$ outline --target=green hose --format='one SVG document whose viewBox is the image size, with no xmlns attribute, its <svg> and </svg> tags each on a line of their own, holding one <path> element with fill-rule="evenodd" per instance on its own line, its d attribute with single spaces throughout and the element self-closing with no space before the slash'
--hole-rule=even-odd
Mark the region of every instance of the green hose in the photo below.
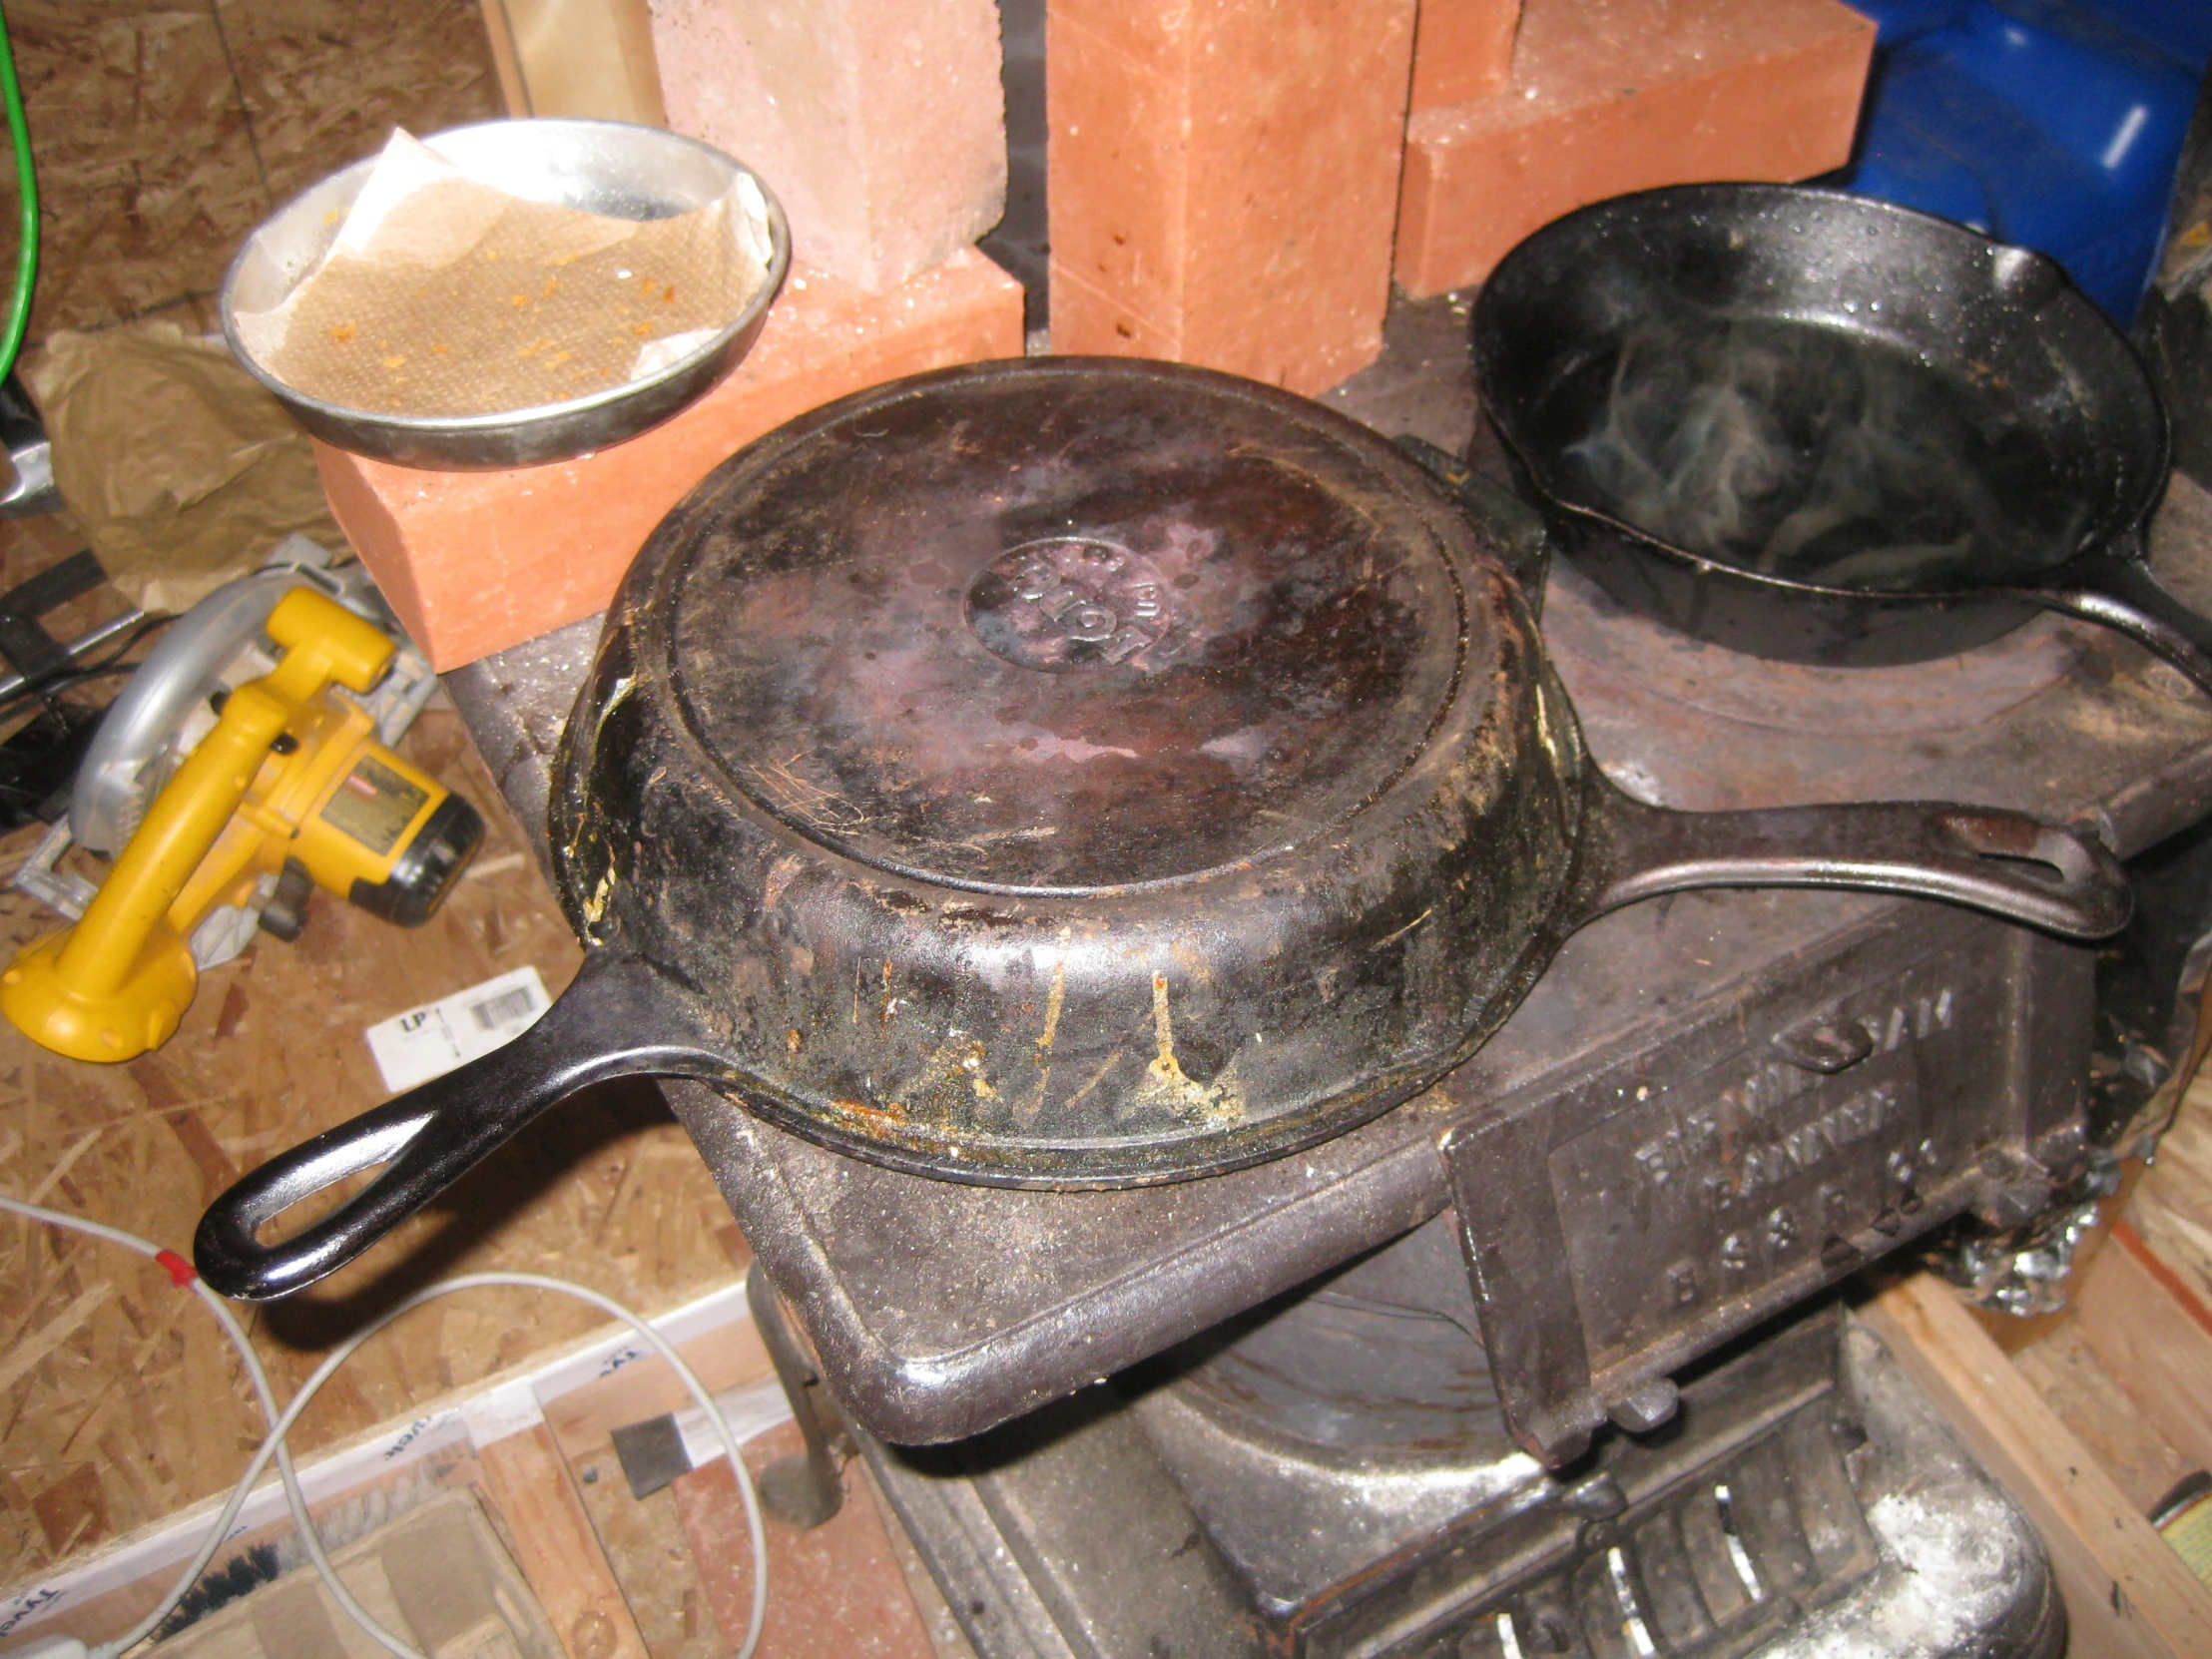
<svg viewBox="0 0 2212 1659">
<path fill-rule="evenodd" d="M 4 11 L 0 11 L 0 103 L 4 103 L 8 129 L 14 154 L 20 201 L 20 240 L 9 311 L 4 334 L 0 334 L 0 380 L 14 367 L 29 321 L 36 277 L 40 225 L 36 180 L 23 101 L 5 21 Z"/>
</svg>

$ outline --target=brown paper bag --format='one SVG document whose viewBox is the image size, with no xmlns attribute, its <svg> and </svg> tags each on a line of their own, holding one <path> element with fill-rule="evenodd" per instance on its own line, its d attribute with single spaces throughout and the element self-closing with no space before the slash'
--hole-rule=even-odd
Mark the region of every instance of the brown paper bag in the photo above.
<svg viewBox="0 0 2212 1659">
<path fill-rule="evenodd" d="M 308 439 L 279 403 L 238 365 L 222 342 L 190 337 L 173 322 L 153 321 L 90 333 L 56 332 L 22 366 L 49 432 L 55 480 L 72 515 L 118 590 L 148 612 L 179 613 L 223 583 L 254 570 L 280 540 L 297 530 L 336 552 L 347 546 L 323 499 Z"/>
</svg>

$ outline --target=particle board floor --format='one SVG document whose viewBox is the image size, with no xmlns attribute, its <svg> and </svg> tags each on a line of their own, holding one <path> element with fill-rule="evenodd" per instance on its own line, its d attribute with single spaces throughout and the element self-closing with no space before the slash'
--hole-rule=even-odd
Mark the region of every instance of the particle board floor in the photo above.
<svg viewBox="0 0 2212 1659">
<path fill-rule="evenodd" d="M 132 1229 L 182 1252 L 206 1200 L 262 1158 L 385 1097 L 362 1031 L 390 1014 L 528 963 L 558 992 L 581 955 L 456 716 L 433 706 L 401 747 L 487 812 L 487 843 L 438 915 L 421 930 L 400 930 L 322 894 L 294 945 L 268 939 L 207 975 L 179 1034 L 159 1051 L 114 1068 L 54 1057 L 0 1022 L 0 1191 Z M 0 1217 L 0 1586 L 18 1585 L 229 1486 L 263 1428 L 221 1333 L 159 1268 L 99 1242 Z M 749 1254 L 699 1159 L 652 1089 L 605 1090 L 551 1114 L 372 1256 L 290 1303 L 241 1312 L 283 1397 L 333 1343 L 406 1292 L 451 1273 L 501 1268 L 574 1278 L 650 1314 L 733 1282 Z M 638 1501 L 604 1439 L 563 1456 L 622 1601 L 646 1659 L 711 1659 L 741 1634 L 751 1577 L 729 1470 L 714 1465 Z M 808 1535 L 769 1521 L 772 1597 L 761 1659 L 920 1659 L 961 1650 L 949 1613 L 884 1522 L 856 1465 L 838 1518 Z M 293 1441 L 301 1456 L 565 1344 L 604 1323 L 593 1309 L 521 1291 L 477 1293 L 426 1308 L 369 1345 L 309 1412 Z M 57 520 L 0 526 L 0 589 L 73 548 Z M 58 922 L 24 894 L 0 887 L 0 959 Z M 121 602 L 101 589 L 47 619 L 64 638 L 96 622 Z M 515 1526 L 465 1456 L 438 1477 L 475 1485 L 512 1550 Z M 35 826 L 0 839 L 0 882 L 39 837 Z M 747 1446 L 759 1464 L 797 1446 L 789 1425 Z M 593 1651 L 589 1630 L 568 1643 L 573 1654 Z"/>
<path fill-rule="evenodd" d="M 205 1202 L 262 1158 L 385 1098 L 362 1031 L 395 1012 L 528 963 L 556 993 L 572 974 L 580 953 L 455 715 L 433 707 L 404 743 L 413 758 L 487 811 L 487 843 L 442 910 L 422 930 L 397 929 L 327 895 L 316 895 L 304 934 L 290 946 L 265 936 L 239 960 L 210 971 L 178 1035 L 160 1050 L 112 1068 L 62 1059 L 0 1023 L 0 1190 L 134 1230 L 183 1251 Z M 12 1581 L 227 1487 L 262 1427 L 222 1336 L 160 1270 L 108 1245 L 10 1218 L 0 1221 L 0 1579 Z M 283 1392 L 360 1320 L 434 1277 L 494 1267 L 569 1276 L 650 1312 L 732 1280 L 745 1253 L 711 1179 L 652 1090 L 604 1090 L 547 1118 L 372 1257 L 297 1300 L 253 1313 L 248 1324 Z M 369 1347 L 309 1413 L 298 1440 L 302 1452 L 407 1412 L 413 1405 L 574 1339 L 604 1322 L 585 1306 L 519 1291 L 480 1293 L 427 1308 Z M 59 921 L 26 895 L 0 890 L 0 950 L 8 954 Z M 0 841 L 0 879 L 37 841 L 36 826 Z"/>
</svg>

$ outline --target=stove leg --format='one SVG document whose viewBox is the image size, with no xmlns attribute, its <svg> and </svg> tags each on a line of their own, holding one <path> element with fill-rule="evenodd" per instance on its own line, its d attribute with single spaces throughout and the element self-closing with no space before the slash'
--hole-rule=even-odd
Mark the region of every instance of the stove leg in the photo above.
<svg viewBox="0 0 2212 1659">
<path fill-rule="evenodd" d="M 843 1438 L 822 1378 L 795 1338 L 767 1274 L 756 1267 L 747 1277 L 747 1297 L 752 1317 L 768 1351 L 805 1441 L 805 1452 L 779 1458 L 764 1468 L 759 1483 L 761 1499 L 772 1513 L 799 1531 L 810 1530 L 836 1515 L 843 1501 L 840 1461 L 832 1447 L 832 1436 Z"/>
</svg>

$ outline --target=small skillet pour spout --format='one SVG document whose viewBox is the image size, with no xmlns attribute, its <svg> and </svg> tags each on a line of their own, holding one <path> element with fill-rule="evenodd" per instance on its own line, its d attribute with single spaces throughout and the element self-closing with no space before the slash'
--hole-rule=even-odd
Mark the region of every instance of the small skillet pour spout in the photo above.
<svg viewBox="0 0 2212 1659">
<path fill-rule="evenodd" d="M 1596 770 L 1502 550 L 1403 453 L 1324 406 L 1211 371 L 1118 359 L 1038 358 L 953 369 L 876 388 L 801 418 L 724 463 L 660 527 L 625 580 L 565 736 L 550 819 L 560 893 L 589 951 L 576 983 L 515 1043 L 271 1160 L 212 1205 L 195 1244 L 202 1274 L 225 1295 L 290 1294 L 357 1255 L 531 1119 L 586 1082 L 629 1073 L 702 1078 L 781 1127 L 867 1160 L 945 1180 L 1039 1188 L 1127 1187 L 1203 1177 L 1282 1155 L 1347 1130 L 1425 1089 L 1494 1033 L 1572 931 L 1616 905 L 1687 886 L 1792 885 L 1881 889 L 1962 902 L 2078 938 L 2113 932 L 2128 914 L 2125 878 L 2096 840 L 2019 814 L 1951 805 L 1878 804 L 1698 816 L 1633 803 Z M 380 1163 L 383 1173 L 329 1217 L 274 1245 L 256 1235 L 299 1198 Z"/>
</svg>

